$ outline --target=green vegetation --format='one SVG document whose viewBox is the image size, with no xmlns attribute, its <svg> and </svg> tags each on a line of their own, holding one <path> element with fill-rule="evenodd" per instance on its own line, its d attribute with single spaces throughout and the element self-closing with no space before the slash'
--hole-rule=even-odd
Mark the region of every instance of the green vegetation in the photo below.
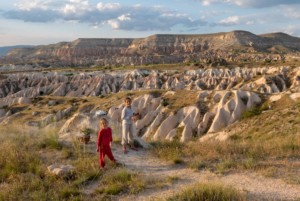
<svg viewBox="0 0 300 201">
<path fill-rule="evenodd" d="M 120 193 L 127 193 L 134 194 L 139 192 L 145 188 L 146 183 L 140 178 L 139 178 L 137 174 L 128 171 L 124 169 L 115 169 L 115 170 L 109 173 L 110 174 L 105 174 L 102 180 L 101 181 L 100 188 L 98 192 L 105 195 L 116 195 Z"/>
<path fill-rule="evenodd" d="M 249 118 L 253 116 L 255 116 L 261 114 L 262 111 L 260 107 L 254 107 L 252 108 L 251 108 L 243 112 L 242 117 L 242 118 L 246 119 L 244 118 Z"/>
<path fill-rule="evenodd" d="M 169 105 L 168 101 L 165 99 L 163 99 L 161 103 L 161 105 L 165 107 Z"/>
<path fill-rule="evenodd" d="M 90 134 L 94 132 L 93 129 L 85 127 L 86 128 L 84 128 L 80 131 L 86 136 L 90 136 Z"/>
<path fill-rule="evenodd" d="M 226 187 L 220 184 L 210 183 L 201 183 L 196 185 L 195 185 L 186 189 L 179 193 L 167 199 L 167 201 L 172 201 L 183 200 L 190 201 L 188 200 L 207 201 L 223 201 L 227 200 L 234 201 L 241 201 L 246 200 L 245 196 L 244 196 L 238 191 L 231 187 Z"/>
</svg>

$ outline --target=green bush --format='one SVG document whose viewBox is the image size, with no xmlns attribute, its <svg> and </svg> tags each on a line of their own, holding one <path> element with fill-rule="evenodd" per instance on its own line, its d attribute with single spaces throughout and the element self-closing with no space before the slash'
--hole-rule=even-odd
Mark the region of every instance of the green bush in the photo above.
<svg viewBox="0 0 300 201">
<path fill-rule="evenodd" d="M 254 107 L 252 108 L 251 108 L 243 112 L 242 117 L 244 119 L 248 118 L 261 114 L 262 110 L 260 107 Z"/>
<path fill-rule="evenodd" d="M 165 99 L 163 99 L 161 103 L 161 105 L 165 107 L 169 105 L 168 101 Z"/>
</svg>

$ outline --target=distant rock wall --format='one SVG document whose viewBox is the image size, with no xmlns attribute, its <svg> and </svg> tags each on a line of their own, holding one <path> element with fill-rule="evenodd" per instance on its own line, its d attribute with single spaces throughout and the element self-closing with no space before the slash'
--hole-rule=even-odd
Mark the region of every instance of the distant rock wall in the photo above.
<svg viewBox="0 0 300 201">
<path fill-rule="evenodd" d="M 213 65 L 226 65 L 226 61 L 244 61 L 285 60 L 284 54 L 294 52 L 300 50 L 300 39 L 281 33 L 257 35 L 244 31 L 233 31 L 233 32 L 210 34 L 188 35 L 155 35 L 144 38 L 136 39 L 130 39 L 126 38 L 120 39 L 78 39 L 72 42 L 64 42 L 51 45 L 39 46 L 12 50 L 5 57 L 0 60 L 0 64 L 32 64 L 34 65 L 59 67 L 68 66 L 89 66 L 93 65 L 108 66 L 119 66 L 157 64 L 173 63 L 194 62 L 198 62 Z"/>
</svg>

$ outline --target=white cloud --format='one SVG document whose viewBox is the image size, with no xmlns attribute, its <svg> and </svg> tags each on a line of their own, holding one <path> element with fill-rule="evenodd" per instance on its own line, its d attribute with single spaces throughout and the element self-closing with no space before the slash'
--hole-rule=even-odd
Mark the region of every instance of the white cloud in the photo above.
<svg viewBox="0 0 300 201">
<path fill-rule="evenodd" d="M 84 14 L 84 13 L 92 10 L 92 8 L 90 6 L 88 1 L 86 0 L 70 0 L 70 2 L 66 4 L 62 10 L 64 14 L 68 15 L 69 14 Z"/>
<path fill-rule="evenodd" d="M 63 8 L 63 12 L 66 14 L 71 13 L 75 13 L 76 11 L 76 7 L 73 5 L 68 4 L 64 6 L 66 7 Z"/>
<path fill-rule="evenodd" d="M 236 16 L 230 16 L 226 18 L 220 20 L 215 24 L 212 25 L 217 26 L 215 25 L 227 26 L 243 26 L 245 25 L 250 26 L 260 24 L 264 24 L 269 22 L 273 20 L 278 16 L 273 16 L 274 18 L 267 18 L 268 14 L 262 14 L 264 15 L 258 14 L 253 14 L 251 15 L 240 16 L 234 15 Z"/>
<path fill-rule="evenodd" d="M 143 31 L 152 30 L 170 30 L 175 26 L 180 25 L 189 29 L 199 29 L 200 26 L 206 25 L 205 19 L 193 19 L 187 14 L 161 7 L 161 6 L 146 7 L 141 5 L 125 6 L 118 3 L 106 3 L 100 2 L 96 4 L 90 4 L 88 0 L 70 0 L 66 1 L 50 0 L 46 1 L 36 0 L 25 0 L 23 4 L 16 7 L 18 9 L 3 12 L 3 16 L 10 19 L 14 19 L 29 22 L 48 22 L 60 20 L 68 22 L 86 23 L 94 27 L 104 24 L 109 24 L 113 29 Z"/>
<path fill-rule="evenodd" d="M 202 3 L 205 7 L 206 6 L 210 5 L 214 3 L 217 3 L 221 0 L 203 0 Z"/>
<path fill-rule="evenodd" d="M 272 7 L 278 5 L 283 5 L 296 4 L 300 4 L 300 1 L 298 0 L 200 0 L 201 3 L 206 6 L 213 4 L 222 3 L 233 4 L 242 7 L 263 8 L 264 7 Z"/>
<path fill-rule="evenodd" d="M 131 14 L 124 14 L 120 16 L 119 15 L 118 20 L 122 21 L 131 20 L 130 15 Z"/>
<path fill-rule="evenodd" d="M 238 16 L 230 16 L 230 17 L 223 19 L 219 21 L 219 24 L 227 26 L 236 25 L 238 25 L 240 22 L 240 17 Z"/>
<path fill-rule="evenodd" d="M 108 20 L 107 23 L 108 24 L 114 29 L 119 29 L 120 28 L 120 24 L 118 20 Z"/>
<path fill-rule="evenodd" d="M 121 8 L 121 5 L 118 3 L 103 3 L 101 2 L 97 4 L 97 9 L 100 11 L 113 10 L 117 10 Z"/>
<path fill-rule="evenodd" d="M 38 9 L 47 10 L 49 7 L 49 3 L 50 5 L 52 1 L 33 0 L 23 0 L 19 3 L 15 4 L 16 7 L 21 10 L 29 11 L 33 9 Z"/>
</svg>

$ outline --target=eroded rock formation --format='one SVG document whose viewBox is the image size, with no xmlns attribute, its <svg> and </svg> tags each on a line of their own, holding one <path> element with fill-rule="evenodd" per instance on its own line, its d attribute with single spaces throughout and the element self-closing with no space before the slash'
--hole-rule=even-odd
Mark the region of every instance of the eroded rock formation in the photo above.
<svg viewBox="0 0 300 201">
<path fill-rule="evenodd" d="M 194 70 L 182 72 L 170 71 L 142 70 L 115 72 L 108 73 L 103 71 L 88 73 L 20 73 L 2 75 L 0 81 L 0 124 L 8 124 L 22 114 L 17 110 L 13 111 L 8 108 L 14 105 L 27 105 L 34 104 L 36 99 L 45 95 L 56 97 L 66 96 L 71 97 L 104 96 L 108 94 L 113 94 L 124 91 L 151 89 L 160 90 L 159 95 L 151 93 L 137 97 L 132 101 L 132 107 L 141 114 L 142 118 L 136 122 L 136 134 L 146 140 L 172 140 L 177 139 L 186 142 L 197 136 L 201 136 L 208 133 L 216 133 L 233 123 L 240 120 L 244 111 L 262 103 L 262 96 L 271 102 L 279 100 L 284 96 L 288 96 L 293 100 L 298 100 L 300 96 L 300 69 L 286 66 L 276 67 L 220 69 L 215 68 Z M 43 115 L 32 112 L 32 117 L 39 116 L 39 121 L 29 120 L 26 125 L 41 127 L 64 120 L 64 124 L 60 130 L 60 136 L 70 136 L 78 134 L 82 127 L 88 126 L 97 131 L 99 118 L 96 111 L 102 106 L 88 105 L 78 111 L 75 104 Z M 162 103 L 167 98 L 176 99 L 177 92 L 182 90 L 189 91 L 197 97 L 193 102 L 176 109 Z M 107 112 L 107 117 L 115 124 L 120 126 L 120 118 L 123 104 L 112 106 Z M 52 107 L 58 103 L 54 100 L 48 100 L 47 106 Z"/>
<path fill-rule="evenodd" d="M 177 90 L 183 89 L 190 90 L 221 90 L 240 89 L 248 91 L 256 91 L 260 93 L 276 93 L 284 91 L 291 86 L 294 87 L 299 87 L 299 68 L 291 69 L 288 67 L 279 67 L 267 68 L 264 67 L 260 68 L 248 68 L 218 69 L 214 68 L 205 70 L 203 69 L 187 71 L 183 73 L 177 73 L 174 71 L 152 71 L 144 70 L 124 71 L 109 73 L 102 71 L 90 73 L 25 73 L 7 74 L 0 79 L 0 107 L 17 103 L 29 103 L 31 98 L 44 95 L 65 96 L 79 97 L 104 95 L 121 91 L 145 89 L 154 89 Z"/>
</svg>

